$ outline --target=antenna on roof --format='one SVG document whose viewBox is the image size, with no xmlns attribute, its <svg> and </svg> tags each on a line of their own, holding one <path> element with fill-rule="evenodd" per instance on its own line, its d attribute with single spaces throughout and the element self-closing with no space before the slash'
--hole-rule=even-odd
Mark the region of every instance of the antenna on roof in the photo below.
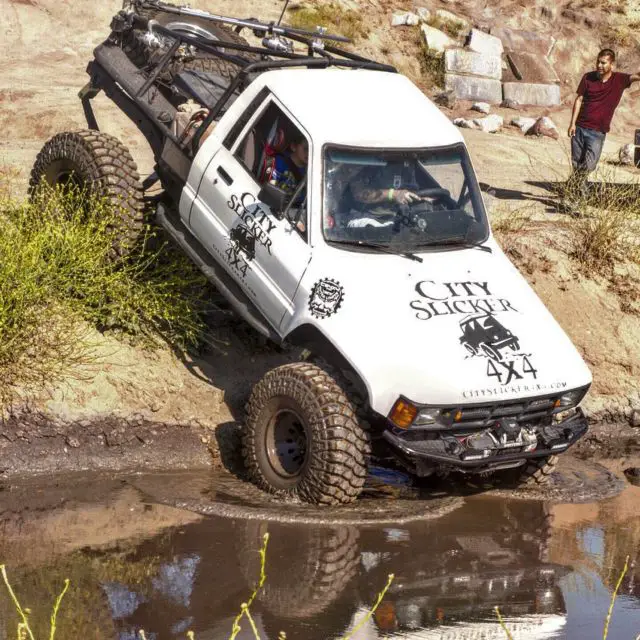
<svg viewBox="0 0 640 640">
<path fill-rule="evenodd" d="M 277 26 L 281 26 L 280 25 L 283 19 L 289 4 L 290 0 L 285 0 L 284 7 L 281 14 L 279 19 L 277 23 Z"/>
</svg>

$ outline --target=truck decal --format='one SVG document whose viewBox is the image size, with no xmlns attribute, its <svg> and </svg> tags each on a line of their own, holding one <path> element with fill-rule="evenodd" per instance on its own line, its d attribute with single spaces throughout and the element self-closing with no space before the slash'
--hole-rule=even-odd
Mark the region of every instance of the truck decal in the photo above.
<svg viewBox="0 0 640 640">
<path fill-rule="evenodd" d="M 250 230 L 258 243 L 265 247 L 271 256 L 271 251 L 272 241 L 269 235 L 277 225 L 270 218 L 270 214 L 262 208 L 262 205 L 251 192 L 246 192 L 241 195 L 232 194 L 230 199 L 227 203 L 228 207 L 235 212 L 245 227 Z"/>
<path fill-rule="evenodd" d="M 461 345 L 468 353 L 468 358 L 487 357 L 486 375 L 490 378 L 495 378 L 499 384 L 504 385 L 527 378 L 537 379 L 537 372 L 530 359 L 531 354 L 520 353 L 520 342 L 518 336 L 508 329 L 491 313 L 483 313 L 470 315 L 461 320 L 459 324 L 462 335 L 459 339 Z"/>
<path fill-rule="evenodd" d="M 333 315 L 339 310 L 344 298 L 344 290 L 338 281 L 328 278 L 324 278 L 317 281 L 314 285 L 311 292 L 308 305 L 310 313 L 315 317 L 319 319 L 327 318 Z"/>
<path fill-rule="evenodd" d="M 487 282 L 475 282 L 469 281 L 440 283 L 428 280 L 417 282 L 415 289 L 421 298 L 410 303 L 410 307 L 416 311 L 416 318 L 425 321 L 441 316 L 453 315 L 488 314 L 507 312 L 519 312 L 509 300 L 492 295 Z"/>
</svg>

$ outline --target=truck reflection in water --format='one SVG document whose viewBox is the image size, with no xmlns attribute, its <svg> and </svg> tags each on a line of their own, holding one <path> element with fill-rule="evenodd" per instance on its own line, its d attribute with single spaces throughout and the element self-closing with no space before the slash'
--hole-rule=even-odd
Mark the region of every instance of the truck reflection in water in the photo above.
<svg viewBox="0 0 640 640">
<path fill-rule="evenodd" d="M 398 633 L 405 638 L 505 638 L 493 608 L 498 605 L 514 637 L 552 638 L 565 626 L 565 605 L 557 582 L 569 569 L 547 562 L 547 544 L 551 526 L 544 504 L 484 499 L 471 501 L 462 508 L 436 520 L 399 526 L 330 526 L 282 524 L 270 522 L 211 519 L 143 543 L 133 555 L 165 558 L 156 566 L 145 585 L 103 584 L 119 640 L 133 640 L 141 628 L 149 639 L 184 638 L 187 630 L 193 630 L 197 640 L 228 639 L 234 618 L 248 598 L 259 575 L 259 551 L 264 533 L 270 534 L 266 566 L 266 583 L 250 609 L 261 639 L 276 640 L 283 630 L 288 640 L 341 638 L 356 626 L 392 573 L 396 578 L 373 618 L 359 629 L 353 640 L 374 640 Z M 238 640 L 256 637 L 244 618 Z"/>
</svg>

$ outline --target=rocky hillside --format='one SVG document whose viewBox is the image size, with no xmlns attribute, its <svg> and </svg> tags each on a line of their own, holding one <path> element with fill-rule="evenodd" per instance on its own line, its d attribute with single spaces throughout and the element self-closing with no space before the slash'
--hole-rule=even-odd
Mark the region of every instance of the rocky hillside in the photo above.
<svg viewBox="0 0 640 640">
<path fill-rule="evenodd" d="M 611 46 L 619 52 L 619 69 L 640 71 L 640 51 L 636 26 L 640 25 L 640 4 L 621 0 L 496 0 L 488 3 L 468 0 L 346 0 L 291 6 L 287 19 L 294 22 L 309 18 L 309 11 L 325 5 L 325 15 L 341 16 L 344 11 L 355 10 L 362 26 L 355 46 L 362 52 L 397 66 L 431 96 L 440 94 L 441 69 L 426 49 L 419 25 L 392 26 L 394 13 L 446 10 L 486 33 L 498 28 L 525 31 L 554 44 L 546 53 L 557 76 L 561 94 L 560 105 L 549 108 L 520 106 L 518 111 L 497 106 L 491 108 L 506 124 L 493 135 L 470 129 L 464 130 L 496 227 L 508 252 L 570 335 L 593 369 L 595 382 L 587 405 L 594 417 L 610 421 L 628 420 L 640 423 L 640 272 L 636 262 L 620 259 L 606 271 L 592 271 L 573 258 L 578 239 L 575 220 L 560 214 L 554 204 L 554 188 L 568 173 L 568 145 L 564 134 L 577 81 L 583 72 L 591 68 L 599 47 Z M 116 0 L 98 3 L 87 0 L 0 0 L 0 128 L 0 174 L 17 175 L 12 187 L 17 195 L 24 193 L 28 172 L 39 147 L 56 132 L 85 125 L 76 92 L 86 83 L 85 67 L 93 48 L 106 36 L 111 16 L 121 7 Z M 214 354 L 186 364 L 168 354 L 137 354 L 129 348 L 108 343 L 109 365 L 90 380 L 71 381 L 41 401 L 51 411 L 73 413 L 131 411 L 176 421 L 200 420 L 211 424 L 234 420 L 247 377 L 253 379 L 274 356 L 257 351 L 229 327 L 222 327 Z M 632 141 L 637 122 L 637 96 L 630 92 L 624 99 L 607 142 L 602 165 L 608 172 L 602 179 L 611 184 L 638 182 L 637 169 L 616 166 L 619 145 Z M 103 129 L 127 141 L 144 174 L 151 170 L 151 159 L 139 132 L 105 98 L 98 98 L 96 112 Z M 283 3 L 270 0 L 199 0 L 191 5 L 231 15 L 277 19 Z M 507 125 L 515 117 L 537 117 L 549 114 L 559 129 L 559 138 L 524 136 L 519 128 Z M 450 118 L 477 118 L 470 101 L 463 100 L 442 108 Z M 453 34 L 462 44 L 464 33 Z"/>
</svg>

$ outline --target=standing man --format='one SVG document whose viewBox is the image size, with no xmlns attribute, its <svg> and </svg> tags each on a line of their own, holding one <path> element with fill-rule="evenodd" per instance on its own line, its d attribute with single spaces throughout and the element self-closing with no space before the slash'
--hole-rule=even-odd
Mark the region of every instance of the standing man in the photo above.
<svg viewBox="0 0 640 640">
<path fill-rule="evenodd" d="M 587 195 L 587 179 L 589 174 L 596 169 L 613 116 L 624 91 L 634 82 L 640 80 L 640 74 L 632 75 L 615 71 L 615 53 L 609 48 L 600 51 L 597 58 L 596 71 L 586 73 L 581 80 L 573 107 L 571 122 L 567 133 L 571 139 L 571 146 L 573 173 L 569 181 L 573 188 L 578 188 L 583 196 Z"/>
</svg>

